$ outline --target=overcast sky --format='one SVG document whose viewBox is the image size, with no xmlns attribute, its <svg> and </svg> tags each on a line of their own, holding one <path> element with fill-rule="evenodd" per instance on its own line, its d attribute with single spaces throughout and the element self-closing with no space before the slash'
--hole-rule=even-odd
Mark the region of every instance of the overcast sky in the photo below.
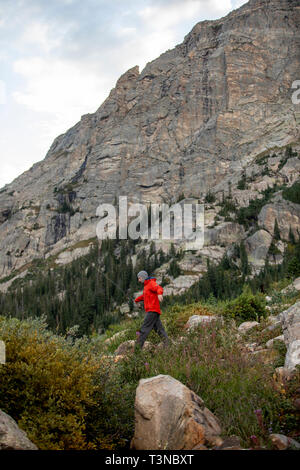
<svg viewBox="0 0 300 470">
<path fill-rule="evenodd" d="M 63 133 L 77 122 L 83 114 L 95 112 L 114 86 L 120 75 L 133 66 L 140 65 L 140 72 L 148 62 L 181 42 L 196 23 L 200 21 L 220 18 L 246 2 L 245 0 L 0 0 L 0 150 L 1 154 L 0 169 L 0 187 L 10 182 L 21 173 L 31 167 L 34 162 L 42 160 L 55 137 Z"/>
</svg>

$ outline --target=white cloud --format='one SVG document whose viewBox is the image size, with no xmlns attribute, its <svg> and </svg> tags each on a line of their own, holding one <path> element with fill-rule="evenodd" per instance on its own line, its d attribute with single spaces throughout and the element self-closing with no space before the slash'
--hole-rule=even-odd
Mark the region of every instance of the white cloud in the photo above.
<svg viewBox="0 0 300 470">
<path fill-rule="evenodd" d="M 138 12 L 138 15 L 142 21 L 142 39 L 138 38 L 134 49 L 142 67 L 149 61 L 154 59 L 167 50 L 172 48 L 183 40 L 184 35 L 188 33 L 196 23 L 205 19 L 213 19 L 221 17 L 229 12 L 232 8 L 231 0 L 210 0 L 209 2 L 202 0 L 185 0 L 184 3 L 180 0 L 176 0 L 173 2 L 168 2 L 164 4 L 154 5 L 148 6 Z M 185 33 L 181 33 L 183 24 L 185 27 Z"/>
<path fill-rule="evenodd" d="M 4 81 L 2 80 L 0 80 L 0 105 L 2 105 L 6 103 L 6 85 Z"/>
<path fill-rule="evenodd" d="M 41 48 L 44 52 L 48 53 L 54 48 L 60 45 L 61 41 L 60 38 L 51 36 L 50 28 L 49 25 L 41 23 L 42 22 L 35 21 L 26 26 L 25 30 L 21 36 L 21 41 L 24 46 L 24 43 L 31 45 L 33 44 Z"/>
<path fill-rule="evenodd" d="M 36 57 L 17 60 L 14 64 L 14 71 L 26 79 L 26 90 L 17 90 L 12 93 L 14 100 L 19 104 L 23 105 L 36 112 L 43 112 L 52 113 L 60 117 L 61 122 L 66 121 L 67 125 L 71 125 L 70 118 L 74 124 L 82 114 L 95 109 L 106 97 L 110 81 L 104 73 L 101 77 L 81 66 L 80 63 L 75 63 L 65 60 Z"/>
<path fill-rule="evenodd" d="M 122 27 L 118 29 L 116 33 L 118 37 L 119 36 L 121 37 L 124 36 L 131 36 L 137 33 L 137 29 L 134 27 Z"/>
<path fill-rule="evenodd" d="M 184 3 L 176 1 L 172 4 L 148 6 L 140 11 L 139 15 L 148 26 L 149 27 L 156 30 L 160 30 L 163 35 L 165 30 L 175 26 L 179 23 L 184 21 L 193 19 L 196 23 L 202 18 L 217 17 L 228 12 L 231 7 L 231 0 L 222 0 L 222 3 L 218 0 L 211 0 L 210 2 L 195 0 L 185 0 Z"/>
<path fill-rule="evenodd" d="M 236 9 L 243 5 L 244 4 L 248 2 L 248 0 L 233 0 L 233 3 L 232 8 Z"/>
</svg>

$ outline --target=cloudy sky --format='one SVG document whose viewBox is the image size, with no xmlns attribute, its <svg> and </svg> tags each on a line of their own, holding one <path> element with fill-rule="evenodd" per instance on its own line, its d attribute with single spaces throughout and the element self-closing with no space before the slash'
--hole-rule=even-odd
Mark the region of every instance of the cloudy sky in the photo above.
<svg viewBox="0 0 300 470">
<path fill-rule="evenodd" d="M 83 114 L 95 112 L 113 87 L 121 74 L 131 67 L 139 65 L 141 71 L 148 62 L 154 59 L 163 52 L 179 44 L 196 23 L 202 20 L 219 18 L 245 3 L 244 0 L 0 0 L 0 183 L 0 187 L 10 182 L 21 173 L 31 167 L 33 163 L 43 159 L 54 138 L 75 124 Z"/>
</svg>

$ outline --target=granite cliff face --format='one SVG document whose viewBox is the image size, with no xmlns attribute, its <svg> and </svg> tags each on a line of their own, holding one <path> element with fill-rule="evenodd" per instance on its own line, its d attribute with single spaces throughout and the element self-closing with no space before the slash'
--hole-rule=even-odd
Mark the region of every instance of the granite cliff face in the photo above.
<svg viewBox="0 0 300 470">
<path fill-rule="evenodd" d="M 48 256 L 96 235 L 96 207 L 103 202 L 112 202 L 120 195 L 128 195 L 132 201 L 175 202 L 179 195 L 202 197 L 210 190 L 217 193 L 238 181 L 244 168 L 250 169 L 256 156 L 268 149 L 279 148 L 299 140 L 300 132 L 300 106 L 292 103 L 292 82 L 300 78 L 300 0 L 251 0 L 246 4 L 220 20 L 199 22 L 186 37 L 182 43 L 147 65 L 141 73 L 134 67 L 122 75 L 106 100 L 95 113 L 83 116 L 80 122 L 64 134 L 56 138 L 45 158 L 0 191 L 0 277 L 4 277 L 36 258 Z"/>
</svg>

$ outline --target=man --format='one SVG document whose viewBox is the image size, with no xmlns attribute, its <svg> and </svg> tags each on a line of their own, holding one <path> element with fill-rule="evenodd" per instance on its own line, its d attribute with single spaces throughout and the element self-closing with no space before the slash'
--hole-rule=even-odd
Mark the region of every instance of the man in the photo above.
<svg viewBox="0 0 300 470">
<path fill-rule="evenodd" d="M 140 330 L 140 334 L 137 340 L 137 344 L 142 348 L 147 337 L 153 328 L 163 339 L 165 346 L 169 345 L 169 339 L 160 319 L 161 312 L 160 307 L 160 303 L 163 299 L 163 288 L 156 283 L 156 279 L 153 277 L 149 277 L 147 271 L 140 271 L 137 276 L 138 277 L 138 281 L 144 284 L 143 294 L 135 299 L 136 303 L 144 300 L 144 308 L 146 313 L 144 321 Z"/>
</svg>

